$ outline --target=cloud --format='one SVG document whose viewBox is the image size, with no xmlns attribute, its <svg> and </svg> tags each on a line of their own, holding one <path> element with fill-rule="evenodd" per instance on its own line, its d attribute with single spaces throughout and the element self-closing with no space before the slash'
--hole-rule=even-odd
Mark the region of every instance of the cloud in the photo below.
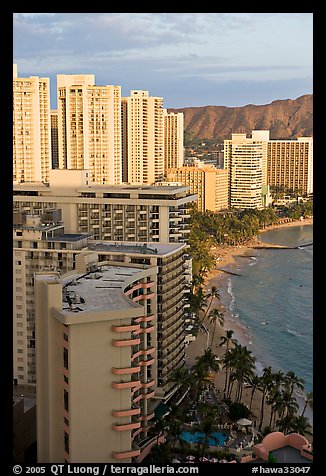
<svg viewBox="0 0 326 476">
<path fill-rule="evenodd" d="M 57 74 L 94 74 L 98 85 L 113 84 L 122 86 L 124 95 L 128 95 L 131 89 L 147 89 L 153 95 L 164 96 L 168 88 L 168 97 L 177 98 L 173 91 L 173 83 L 180 97 L 189 98 L 191 89 L 194 102 L 197 97 L 207 98 L 207 91 L 214 93 L 214 89 L 229 81 L 233 84 L 242 80 L 254 85 L 263 84 L 267 87 L 270 81 L 283 81 L 292 91 L 289 80 L 312 77 L 312 15 L 297 13 L 49 13 L 14 13 L 14 24 L 13 59 L 18 65 L 18 74 L 24 76 L 34 75 L 55 78 Z M 233 92 L 238 97 L 236 87 Z M 309 78 L 309 88 L 312 82 Z"/>
</svg>

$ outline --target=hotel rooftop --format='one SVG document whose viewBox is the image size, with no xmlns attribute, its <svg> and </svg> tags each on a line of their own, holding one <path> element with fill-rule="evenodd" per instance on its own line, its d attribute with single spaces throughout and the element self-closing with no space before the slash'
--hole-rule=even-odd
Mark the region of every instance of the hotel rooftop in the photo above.
<svg viewBox="0 0 326 476">
<path fill-rule="evenodd" d="M 123 290 L 126 286 L 125 279 L 140 272 L 139 268 L 112 266 L 103 266 L 92 272 L 75 274 L 62 279 L 63 285 L 63 310 L 68 314 L 73 313 L 90 312 L 107 310 L 126 309 L 139 307 L 139 305 L 128 298 L 123 294 Z"/>
</svg>

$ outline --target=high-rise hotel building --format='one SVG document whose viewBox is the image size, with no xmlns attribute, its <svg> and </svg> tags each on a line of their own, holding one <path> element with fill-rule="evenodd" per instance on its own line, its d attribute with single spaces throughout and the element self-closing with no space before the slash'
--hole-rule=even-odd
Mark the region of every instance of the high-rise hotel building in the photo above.
<svg viewBox="0 0 326 476">
<path fill-rule="evenodd" d="M 268 182 L 270 186 L 283 188 L 283 190 L 296 191 L 301 194 L 306 195 L 313 193 L 313 137 L 298 137 L 298 140 L 271 140 L 267 142 L 268 152 Z"/>
<path fill-rule="evenodd" d="M 179 168 L 183 166 L 184 158 L 184 117 L 183 113 L 168 112 L 167 109 L 163 109 L 164 125 L 164 168 L 165 172 L 168 168 Z"/>
<path fill-rule="evenodd" d="M 49 179 L 49 173 L 51 166 L 51 135 L 50 112 L 50 91 L 49 78 L 41 78 L 34 76 L 27 78 L 18 76 L 16 63 L 13 66 L 13 181 L 17 183 L 38 181 L 47 182 Z"/>
<path fill-rule="evenodd" d="M 110 186 L 91 184 L 89 178 L 90 171 L 85 170 L 51 170 L 50 184 L 34 183 L 13 185 L 14 211 L 24 211 L 29 214 L 41 214 L 45 208 L 60 208 L 67 233 L 81 233 L 86 232 L 94 234 L 95 239 L 123 241 L 185 242 L 189 236 L 190 205 L 196 200 L 196 196 L 189 193 L 189 187 L 183 186 L 141 186 L 122 185 Z"/>
<path fill-rule="evenodd" d="M 264 153 L 266 149 L 260 137 L 247 138 L 246 134 L 232 134 L 232 140 L 224 140 L 224 168 L 228 169 L 229 175 L 229 203 L 230 207 L 241 208 L 262 208 L 263 165 Z"/>
<path fill-rule="evenodd" d="M 164 139 L 163 102 L 163 98 L 149 96 L 149 92 L 142 90 L 132 90 L 129 97 L 122 97 L 122 132 L 123 142 L 122 149 L 123 171 L 123 182 L 131 184 L 153 184 L 163 179 L 164 171 Z"/>
<path fill-rule="evenodd" d="M 52 169 L 58 169 L 59 167 L 59 156 L 58 135 L 58 111 L 56 110 L 51 110 L 50 112 L 51 128 L 51 147 Z"/>
<path fill-rule="evenodd" d="M 57 78 L 58 98 L 58 122 L 59 144 L 59 169 L 90 169 L 90 181 L 100 184 L 120 184 L 122 180 L 121 155 L 121 87 L 109 85 L 105 86 L 95 86 L 95 75 L 68 75 L 58 74 Z"/>
<path fill-rule="evenodd" d="M 77 264 L 76 271 L 67 276 L 50 275 L 35 275 L 36 320 L 37 346 L 36 353 L 37 377 L 37 438 L 39 463 L 86 463 L 133 462 L 132 458 L 141 458 L 151 441 L 147 438 L 154 412 L 153 400 L 156 382 L 152 368 L 155 363 L 156 342 L 155 295 L 156 279 L 155 268 L 106 264 L 97 266 L 87 257 Z"/>
<path fill-rule="evenodd" d="M 188 305 L 185 292 L 189 292 L 187 284 L 191 278 L 191 263 L 186 244 L 111 242 L 88 240 L 87 235 L 64 233 L 59 210 L 49 210 L 45 216 L 27 216 L 17 213 L 14 221 L 15 255 L 14 278 L 19 279 L 16 300 L 24 306 L 15 310 L 14 340 L 17 340 L 14 355 L 14 374 L 20 384 L 36 383 L 38 462 L 140 462 L 158 438 L 149 438 L 148 432 L 156 408 L 161 401 L 168 401 L 178 389 L 177 383 L 170 380 L 171 372 L 185 363 L 185 325 Z M 28 298 L 30 302 L 28 308 L 24 308 Z M 18 372 L 26 372 L 25 379 Z"/>
</svg>

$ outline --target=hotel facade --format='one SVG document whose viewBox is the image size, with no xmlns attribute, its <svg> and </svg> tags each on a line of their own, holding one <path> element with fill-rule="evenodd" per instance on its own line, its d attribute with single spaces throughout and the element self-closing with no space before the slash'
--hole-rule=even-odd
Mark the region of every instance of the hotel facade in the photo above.
<svg viewBox="0 0 326 476">
<path fill-rule="evenodd" d="M 49 172 L 51 168 L 51 134 L 50 111 L 50 89 L 49 78 L 41 78 L 34 76 L 27 78 L 18 78 L 17 67 L 15 63 L 13 66 L 13 181 L 18 183 L 36 181 L 46 182 L 49 178 Z"/>
<path fill-rule="evenodd" d="M 171 371 L 183 367 L 185 360 L 185 316 L 189 305 L 184 298 L 191 272 L 191 260 L 186 251 L 187 245 L 174 244 L 89 242 L 89 247 L 76 255 L 76 270 L 64 275 L 55 272 L 35 273 L 35 321 L 38 343 L 36 347 L 37 389 L 38 462 L 140 462 L 158 438 L 148 438 L 148 431 L 157 406 L 162 401 L 168 401 L 178 389 L 177 383 L 170 381 Z"/>
<path fill-rule="evenodd" d="M 122 129 L 123 145 L 122 149 L 123 175 L 123 182 L 131 184 L 153 184 L 158 181 L 162 180 L 164 173 L 164 133 L 163 110 L 163 97 L 151 97 L 148 91 L 140 90 L 131 90 L 129 97 L 122 97 L 121 101 L 122 121 Z"/>
<path fill-rule="evenodd" d="M 248 208 L 262 208 L 263 165 L 264 153 L 265 147 L 260 139 L 251 138 L 247 138 L 245 134 L 232 134 L 232 140 L 224 140 L 224 167 L 229 171 L 229 203 L 230 207 L 241 208 L 245 209 Z"/>
<path fill-rule="evenodd" d="M 271 140 L 267 142 L 268 152 L 268 182 L 270 186 L 294 192 L 294 190 L 304 195 L 308 195 L 313 193 L 313 137 L 298 137 L 298 140 Z"/>
<path fill-rule="evenodd" d="M 62 212 L 62 219 L 65 224 L 65 228 L 68 233 L 79 233 L 84 232 L 93 233 L 96 239 L 127 241 L 186 242 L 189 233 L 190 205 L 196 200 L 196 196 L 189 194 L 189 187 L 181 186 L 138 186 L 134 187 L 130 185 L 108 186 L 91 184 L 89 177 L 89 171 L 57 170 L 52 170 L 50 184 L 34 183 L 13 185 L 14 211 L 25 211 L 29 214 L 41 214 L 44 209 L 53 208 L 60 208 Z"/>
<path fill-rule="evenodd" d="M 178 113 L 168 112 L 167 109 L 163 109 L 164 125 L 164 168 L 165 172 L 168 168 L 179 168 L 183 166 L 184 158 L 184 117 L 183 113 Z"/>
<path fill-rule="evenodd" d="M 95 86 L 95 75 L 57 75 L 58 103 L 59 169 L 90 169 L 90 181 L 99 184 L 120 184 L 122 180 L 121 155 L 121 87 L 112 85 L 104 86 Z"/>
</svg>

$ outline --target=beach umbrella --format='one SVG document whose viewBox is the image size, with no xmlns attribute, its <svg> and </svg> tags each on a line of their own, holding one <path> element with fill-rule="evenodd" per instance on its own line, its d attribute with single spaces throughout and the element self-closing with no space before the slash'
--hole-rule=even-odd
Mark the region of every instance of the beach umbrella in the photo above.
<svg viewBox="0 0 326 476">
<path fill-rule="evenodd" d="M 212 459 L 211 457 L 209 461 L 212 463 L 217 463 L 219 460 L 218 459 L 213 457 Z"/>
<path fill-rule="evenodd" d="M 244 418 L 243 418 L 237 421 L 237 423 L 238 425 L 243 426 L 247 426 L 252 425 L 252 421 L 248 419 Z"/>
<path fill-rule="evenodd" d="M 175 457 L 172 461 L 172 463 L 180 463 L 181 461 L 176 458 Z"/>
<path fill-rule="evenodd" d="M 189 461 L 194 461 L 195 460 L 195 456 L 191 455 L 187 455 L 189 456 L 186 456 L 186 459 Z"/>
<path fill-rule="evenodd" d="M 210 460 L 204 456 L 200 458 L 199 461 L 202 462 L 207 462 Z"/>
<path fill-rule="evenodd" d="M 221 463 L 227 463 L 229 462 L 225 459 L 222 459 L 218 462 Z"/>
</svg>

